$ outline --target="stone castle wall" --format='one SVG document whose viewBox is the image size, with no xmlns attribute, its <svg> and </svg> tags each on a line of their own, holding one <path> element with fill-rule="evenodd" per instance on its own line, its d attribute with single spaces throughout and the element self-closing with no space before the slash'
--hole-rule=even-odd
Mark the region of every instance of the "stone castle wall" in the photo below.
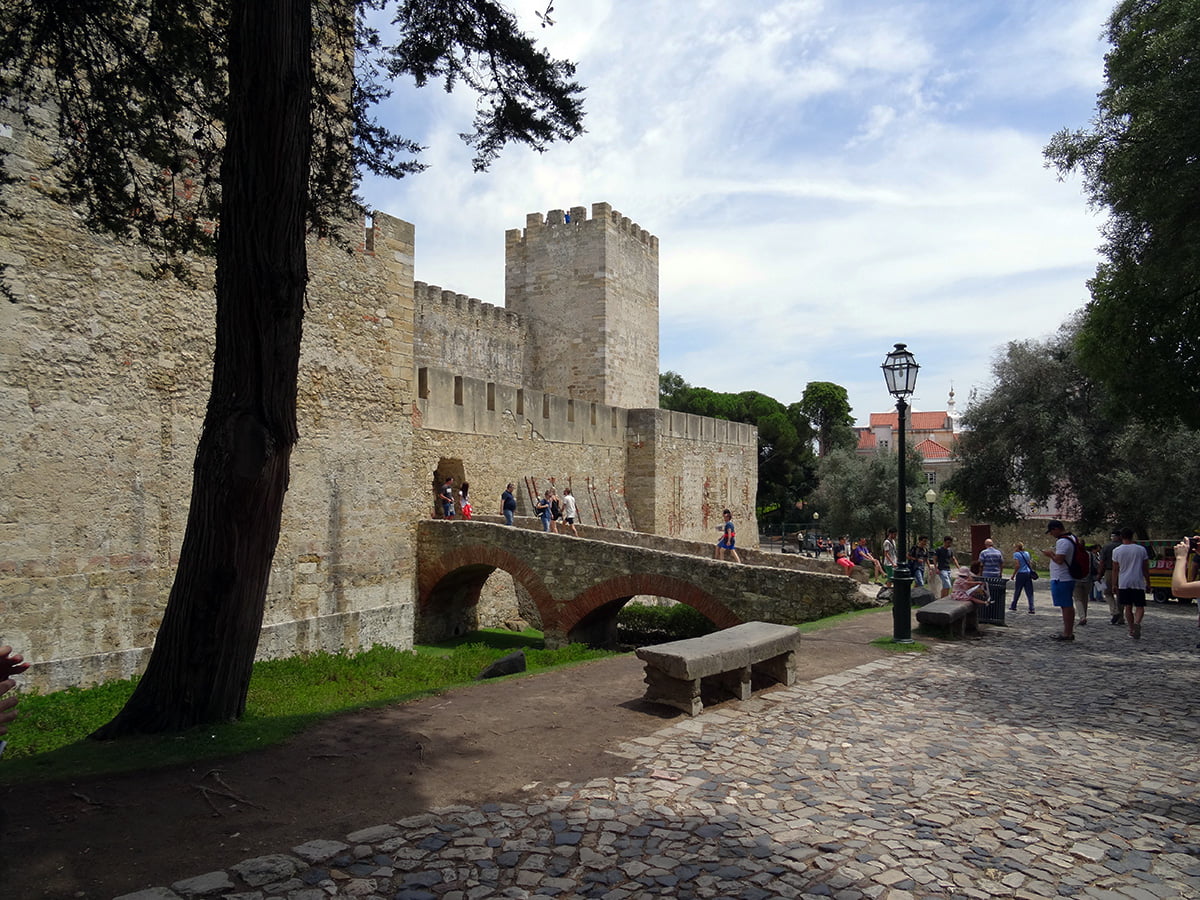
<svg viewBox="0 0 1200 900">
<path fill-rule="evenodd" d="M 259 657 L 387 644 L 408 648 L 413 643 L 416 522 L 431 512 L 434 471 L 471 482 L 477 509 L 495 513 L 504 483 L 516 482 L 521 512 L 532 512 L 531 496 L 551 485 L 573 488 L 584 523 L 619 529 L 645 528 L 708 541 L 712 506 L 732 505 L 742 518 L 753 514 L 753 428 L 697 425 L 632 407 L 657 405 L 657 239 L 598 203 L 590 221 L 581 207 L 558 227 L 529 224 L 520 242 L 538 296 L 505 310 L 413 281 L 414 226 L 382 214 L 351 226 L 357 253 L 313 241 L 309 246 L 310 279 L 298 392 L 299 437 L 267 599 Z M 28 143 L 14 122 L 0 115 L 0 139 L 14 143 L 9 169 L 19 180 L 5 195 L 24 217 L 0 220 L 0 266 L 14 298 L 0 300 L 0 405 L 6 426 L 0 439 L 0 643 L 11 643 L 35 663 L 26 682 L 43 690 L 127 676 L 145 666 L 173 580 L 190 497 L 191 467 L 209 389 L 214 321 L 212 260 L 194 261 L 195 287 L 143 277 L 153 263 L 143 250 L 88 233 L 76 213 L 61 201 L 47 149 Z M 547 271 L 560 252 L 565 256 L 559 296 Z M 548 351 L 569 341 L 570 353 L 553 360 Z"/>
<path fill-rule="evenodd" d="M 723 523 L 722 510 L 729 507 L 736 522 L 744 523 L 737 539 L 739 546 L 758 547 L 755 503 L 757 487 L 757 429 L 750 425 L 660 409 L 640 409 L 628 413 L 629 447 L 628 476 L 631 508 L 638 530 L 686 540 L 715 541 Z"/>
<path fill-rule="evenodd" d="M 531 339 L 526 346 L 526 383 L 546 390 L 553 385 L 566 396 L 632 409 L 658 406 L 658 239 L 615 211 L 606 202 L 592 205 L 591 219 L 584 207 L 529 214 L 525 228 L 506 232 L 506 271 L 505 306 L 530 323 Z"/>
<path fill-rule="evenodd" d="M 20 647 L 35 664 L 28 680 L 44 690 L 132 674 L 142 668 L 159 625 L 177 562 L 190 497 L 191 465 L 209 389 L 214 320 L 211 261 L 195 262 L 196 289 L 143 277 L 151 262 L 142 251 L 87 233 L 70 210 L 28 185 L 8 193 L 26 218 L 0 220 L 0 262 L 15 299 L 0 302 L 0 403 L 6 427 L 0 435 L 0 642 Z M 298 410 L 301 437 L 292 459 L 292 476 L 266 607 L 259 657 L 383 643 L 411 645 L 414 565 L 411 531 L 416 512 L 410 471 L 413 362 L 412 225 L 378 216 L 359 254 L 315 243 L 309 248 L 312 277 L 303 341 Z"/>
<path fill-rule="evenodd" d="M 436 286 L 415 282 L 415 356 L 417 364 L 450 369 L 462 375 L 512 385 L 525 385 L 547 389 L 526 378 L 525 368 L 528 333 L 526 324 L 515 312 Z"/>
</svg>

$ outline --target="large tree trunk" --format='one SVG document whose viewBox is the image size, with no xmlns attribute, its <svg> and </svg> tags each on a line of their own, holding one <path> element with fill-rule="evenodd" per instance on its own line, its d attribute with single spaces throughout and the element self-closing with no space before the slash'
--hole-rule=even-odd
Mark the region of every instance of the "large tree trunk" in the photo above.
<svg viewBox="0 0 1200 900">
<path fill-rule="evenodd" d="M 131 733 L 150 733 L 239 718 L 243 710 L 261 625 L 271 565 L 279 535 L 282 506 L 288 485 L 290 452 L 297 438 L 296 397 L 306 276 L 305 226 L 311 146 L 312 26 L 309 0 L 235 0 L 229 26 L 229 104 L 227 140 L 221 169 L 222 207 L 217 244 L 216 296 L 217 314 L 213 385 L 195 461 L 191 503 L 179 566 L 148 668 L 125 708 L 92 736 L 103 740 Z"/>
</svg>

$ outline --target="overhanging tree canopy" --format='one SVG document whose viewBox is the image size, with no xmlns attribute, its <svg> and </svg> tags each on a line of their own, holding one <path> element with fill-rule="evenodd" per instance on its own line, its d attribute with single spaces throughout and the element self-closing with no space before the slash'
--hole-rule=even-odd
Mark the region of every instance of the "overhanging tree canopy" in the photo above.
<svg viewBox="0 0 1200 900">
<path fill-rule="evenodd" d="M 371 119 L 371 108 L 388 94 L 382 76 L 465 83 L 480 95 L 474 133 L 465 136 L 481 169 L 511 140 L 542 150 L 552 140 L 573 138 L 582 131 L 580 93 L 571 64 L 550 58 L 519 30 L 513 16 L 493 0 L 364 0 L 314 4 L 304 0 L 109 0 L 9 0 L 0 13 L 0 93 L 40 128 L 39 104 L 57 110 L 51 136 L 62 149 L 59 169 L 68 200 L 82 204 L 89 226 L 151 245 L 164 268 L 182 272 L 185 253 L 210 250 L 216 254 L 216 333 L 212 387 L 194 467 L 192 497 L 179 566 L 149 666 L 128 704 L 96 737 L 171 730 L 238 718 L 244 707 L 297 432 L 296 391 L 307 272 L 305 233 L 330 231 L 350 207 L 363 170 L 399 177 L 420 167 L 404 156 L 420 148 Z M 390 12 L 395 38 L 389 41 L 365 17 L 380 10 Z"/>
<path fill-rule="evenodd" d="M 1091 204 L 1108 212 L 1102 260 L 1089 284 L 1091 296 L 1078 337 L 1080 366 L 1098 379 L 1134 414 L 1146 419 L 1178 417 L 1200 427 L 1200 0 L 1125 0 L 1114 9 L 1106 31 L 1112 47 L 1106 57 L 1106 87 L 1098 96 L 1097 111 L 1089 129 L 1058 131 L 1044 153 L 1061 174 L 1081 171 Z"/>
<path fill-rule="evenodd" d="M 1194 533 L 1198 515 L 1189 486 L 1200 477 L 1200 432 L 1174 422 L 1150 423 L 1121 415 L 1104 387 L 1081 371 L 1077 358 L 1076 321 L 1071 321 L 1049 340 L 1011 342 L 993 364 L 994 386 L 967 408 L 957 449 L 959 467 L 947 484 L 976 518 L 997 523 L 1016 521 L 1024 512 L 1015 505 L 1023 497 L 1041 504 L 1053 496 L 1076 505 L 1075 517 L 1085 531 L 1116 525 L 1134 527 L 1141 535 Z"/>
</svg>

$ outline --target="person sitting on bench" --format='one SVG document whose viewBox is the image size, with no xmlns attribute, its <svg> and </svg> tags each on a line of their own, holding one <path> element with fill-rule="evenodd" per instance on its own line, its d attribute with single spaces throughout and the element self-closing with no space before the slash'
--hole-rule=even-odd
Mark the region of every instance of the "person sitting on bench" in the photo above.
<svg viewBox="0 0 1200 900">
<path fill-rule="evenodd" d="M 957 576 L 950 595 L 951 599 L 961 601 L 970 601 L 978 605 L 988 605 L 989 601 L 987 585 L 966 566 L 962 566 L 958 570 Z"/>
</svg>

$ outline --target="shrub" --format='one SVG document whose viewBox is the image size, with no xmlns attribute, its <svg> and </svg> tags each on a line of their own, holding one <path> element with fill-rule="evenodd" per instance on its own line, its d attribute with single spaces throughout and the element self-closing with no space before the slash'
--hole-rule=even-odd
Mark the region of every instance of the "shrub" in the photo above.
<svg viewBox="0 0 1200 900">
<path fill-rule="evenodd" d="M 692 607 L 682 603 L 665 606 L 649 605 L 638 603 L 627 603 L 617 616 L 619 641 L 623 644 L 637 646 L 689 638 L 711 633 L 718 629 L 709 619 Z"/>
</svg>

